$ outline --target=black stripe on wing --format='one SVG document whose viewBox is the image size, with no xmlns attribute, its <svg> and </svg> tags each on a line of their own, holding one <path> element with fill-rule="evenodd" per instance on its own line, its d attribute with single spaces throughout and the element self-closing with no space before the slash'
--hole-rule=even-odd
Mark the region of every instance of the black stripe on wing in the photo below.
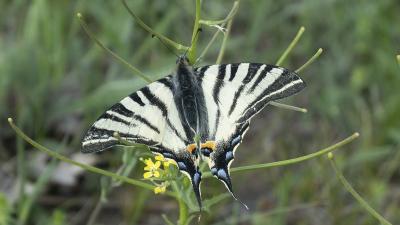
<svg viewBox="0 0 400 225">
<path fill-rule="evenodd" d="M 131 124 L 131 123 L 127 121 L 116 116 L 112 115 L 107 112 L 106 113 L 105 112 L 101 118 L 103 119 L 107 119 L 115 121 L 126 125 L 126 126 L 130 126 Z M 135 124 L 132 125 L 136 126 Z"/>
<path fill-rule="evenodd" d="M 251 93 L 255 88 L 259 85 L 261 81 L 265 79 L 269 71 L 270 72 L 273 68 L 277 68 L 274 66 L 270 65 L 266 65 L 262 72 L 260 74 L 257 78 L 253 84 L 250 88 Z"/>
<path fill-rule="evenodd" d="M 142 100 L 138 95 L 136 91 L 135 93 L 133 93 L 130 95 L 129 96 L 130 98 L 141 106 L 145 106 L 145 105 Z M 145 89 L 147 87 L 146 85 Z"/>
<path fill-rule="evenodd" d="M 215 123 L 214 131 L 217 131 L 219 125 L 220 117 L 221 113 L 219 103 L 218 105 L 219 99 L 219 93 L 224 84 L 224 78 L 226 74 L 226 65 L 220 65 L 218 69 L 218 73 L 217 78 L 215 84 L 213 88 L 213 98 L 215 103 L 217 107 L 217 114 L 215 120 L 216 120 Z M 213 136 L 215 135 L 214 133 Z"/>
<path fill-rule="evenodd" d="M 133 117 L 135 120 L 140 122 L 148 127 L 152 130 L 159 134 L 160 134 L 160 130 L 158 128 L 145 118 L 139 115 L 134 115 Z"/>
<path fill-rule="evenodd" d="M 294 73 L 286 70 L 277 80 L 266 89 L 264 90 L 262 94 L 257 97 L 249 106 L 248 109 L 240 119 L 238 122 L 240 123 L 245 121 L 249 119 L 256 114 L 265 107 L 268 102 L 284 98 L 292 95 L 298 92 L 303 89 L 306 85 L 303 80 L 302 80 Z"/>
<path fill-rule="evenodd" d="M 259 69 L 263 64 L 255 63 L 250 63 L 249 66 L 247 73 L 242 82 L 243 84 L 247 84 L 248 83 L 254 78 Z"/>
<path fill-rule="evenodd" d="M 234 63 L 229 65 L 231 65 L 231 70 L 230 74 L 229 81 L 232 81 L 236 75 L 238 68 L 240 64 L 241 63 Z"/>
<path fill-rule="evenodd" d="M 230 107 L 228 114 L 228 116 L 230 116 L 234 110 L 237 104 L 237 102 L 245 87 L 245 85 L 241 85 L 237 91 L 236 90 L 232 105 Z"/>
<path fill-rule="evenodd" d="M 150 103 L 158 108 L 159 108 L 166 120 L 167 124 L 173 131 L 176 136 L 186 144 L 190 144 L 189 143 L 186 138 L 183 137 L 177 130 L 168 117 L 167 107 L 165 103 L 160 100 L 162 99 L 159 98 L 153 93 L 151 91 L 148 87 L 144 87 L 141 91 Z M 173 100 L 170 101 L 173 102 Z"/>
</svg>

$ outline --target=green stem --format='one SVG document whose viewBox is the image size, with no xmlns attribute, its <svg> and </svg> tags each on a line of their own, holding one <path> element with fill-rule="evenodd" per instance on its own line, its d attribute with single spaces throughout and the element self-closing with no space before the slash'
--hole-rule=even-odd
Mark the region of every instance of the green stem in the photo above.
<svg viewBox="0 0 400 225">
<path fill-rule="evenodd" d="M 302 26 L 297 33 L 295 37 L 284 52 L 278 60 L 276 64 L 278 66 L 280 66 L 287 57 L 292 50 L 295 46 L 301 37 L 305 30 L 306 29 Z"/>
<path fill-rule="evenodd" d="M 97 200 L 97 202 L 94 209 L 92 211 L 90 215 L 87 223 L 85 224 L 87 225 L 91 225 L 95 224 L 97 218 L 99 214 L 103 207 L 103 201 L 101 201 L 101 197 L 100 196 Z"/>
<path fill-rule="evenodd" d="M 234 2 L 234 3 L 231 10 L 225 19 L 218 21 L 208 21 L 200 20 L 200 21 L 201 24 L 205 24 L 210 26 L 217 25 L 225 26 L 226 23 L 232 20 L 236 14 L 237 13 L 240 0 L 238 0 Z M 213 36 L 205 48 L 200 55 L 195 63 L 197 63 L 197 61 L 200 61 L 208 51 L 211 46 L 215 41 L 219 33 L 222 32 L 221 29 L 217 29 Z"/>
<path fill-rule="evenodd" d="M 239 1 L 235 1 L 233 5 L 231 10 L 225 18 L 221 20 L 199 20 L 199 23 L 202 24 L 210 26 L 221 25 L 226 23 L 230 20 L 232 20 L 236 13 L 237 13 L 239 4 Z"/>
<path fill-rule="evenodd" d="M 190 64 L 194 64 L 196 60 L 197 44 L 199 28 L 200 28 L 200 24 L 199 24 L 201 13 L 201 0 L 196 0 L 195 13 L 195 18 L 192 35 L 191 42 L 191 46 L 189 49 L 188 53 L 188 57 Z"/>
<path fill-rule="evenodd" d="M 45 188 L 45 186 L 50 178 L 57 164 L 55 159 L 53 159 L 48 165 L 37 181 L 34 187 L 32 194 L 26 198 L 26 201 L 24 201 L 20 213 L 18 217 L 18 225 L 24 225 L 28 219 L 33 205 L 36 200 Z"/>
<path fill-rule="evenodd" d="M 230 171 L 231 173 L 235 172 L 244 171 L 254 170 L 272 167 L 283 166 L 301 162 L 304 161 L 323 155 L 335 150 L 351 142 L 355 139 L 359 137 L 359 133 L 357 132 L 339 142 L 336 143 L 328 147 L 313 153 L 309 154 L 299 157 L 291 159 L 273 162 L 271 163 L 258 164 L 254 165 L 231 168 Z M 206 173 L 205 172 L 203 178 L 212 176 L 210 172 Z"/>
<path fill-rule="evenodd" d="M 187 223 L 188 215 L 188 208 L 186 204 L 183 200 L 179 194 L 181 191 L 179 188 L 179 187 L 175 181 L 173 181 L 171 185 L 174 190 L 175 193 L 177 193 L 176 198 L 177 202 L 178 200 L 179 212 L 179 217 L 178 224 L 180 225 L 184 225 Z"/>
<path fill-rule="evenodd" d="M 362 207 L 366 210 L 382 224 L 389 225 L 393 225 L 388 221 L 370 206 L 357 192 L 346 179 L 342 173 L 338 168 L 335 161 L 332 153 L 331 153 L 327 155 L 335 172 L 337 177 L 345 188 L 359 203 Z"/>
<path fill-rule="evenodd" d="M 14 124 L 12 119 L 8 118 L 9 124 L 14 131 L 23 139 L 34 147 L 43 152 L 53 157 L 70 164 L 80 167 L 85 170 L 120 180 L 126 183 L 136 186 L 151 190 L 153 190 L 155 186 L 134 179 L 119 175 L 115 173 L 104 170 L 72 160 L 41 145 L 33 140 L 29 137 L 21 130 Z M 165 194 L 174 197 L 176 196 L 173 192 L 165 192 Z"/>
<path fill-rule="evenodd" d="M 153 81 L 149 78 L 139 70 L 133 66 L 110 49 L 105 46 L 100 40 L 96 38 L 94 34 L 90 31 L 86 23 L 83 19 L 82 15 L 79 13 L 77 13 L 77 17 L 82 27 L 86 33 L 96 44 L 113 57 L 123 64 L 129 68 L 141 78 L 147 82 L 151 82 Z"/>
<path fill-rule="evenodd" d="M 273 101 L 269 103 L 270 105 L 280 108 L 290 110 L 296 111 L 304 113 L 307 113 L 308 111 L 307 109 L 294 106 L 281 103 Z"/>
<path fill-rule="evenodd" d="M 146 24 L 130 9 L 125 0 L 121 0 L 122 3 L 127 10 L 135 20 L 138 24 L 141 27 L 149 33 L 157 37 L 163 41 L 164 43 L 169 45 L 180 51 L 185 51 L 189 49 L 189 47 L 182 45 L 160 34 L 155 31 Z"/>
<path fill-rule="evenodd" d="M 184 201 L 180 198 L 177 199 L 179 206 L 179 224 L 181 225 L 185 225 L 188 217 L 188 209 Z"/>
<path fill-rule="evenodd" d="M 26 196 L 25 195 L 25 189 L 26 171 L 25 154 L 25 150 L 23 144 L 23 140 L 17 136 L 16 140 L 17 156 L 17 165 L 18 183 L 19 181 L 18 188 L 18 195 L 20 199 L 20 202 L 23 203 Z M 22 209 L 23 205 L 19 205 L 18 204 L 20 212 Z"/>
<path fill-rule="evenodd" d="M 320 56 L 323 51 L 322 47 L 321 49 L 320 47 L 315 54 L 304 64 L 299 68 L 296 70 L 294 71 L 297 73 L 301 72 L 303 70 L 311 64 Z"/>
</svg>

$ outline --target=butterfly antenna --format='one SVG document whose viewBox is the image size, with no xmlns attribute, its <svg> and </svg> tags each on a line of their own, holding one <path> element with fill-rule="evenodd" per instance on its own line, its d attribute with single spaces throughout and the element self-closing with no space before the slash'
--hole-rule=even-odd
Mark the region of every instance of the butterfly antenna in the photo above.
<svg viewBox="0 0 400 225">
<path fill-rule="evenodd" d="M 173 49 L 172 49 L 159 37 L 153 34 L 152 37 L 152 38 L 157 37 L 160 42 L 172 53 L 178 58 L 179 58 L 179 55 L 174 52 Z"/>
</svg>

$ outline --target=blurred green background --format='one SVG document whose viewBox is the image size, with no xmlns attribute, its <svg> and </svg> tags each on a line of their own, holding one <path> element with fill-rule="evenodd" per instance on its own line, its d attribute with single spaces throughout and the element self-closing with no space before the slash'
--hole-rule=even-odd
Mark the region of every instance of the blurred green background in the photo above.
<svg viewBox="0 0 400 225">
<path fill-rule="evenodd" d="M 81 12 L 91 29 L 102 42 L 153 79 L 160 78 L 174 71 L 176 57 L 157 40 L 140 28 L 130 16 L 119 1 L 15 0 L 0 0 L 0 224 L 15 224 L 22 216 L 26 224 L 87 224 L 100 193 L 100 176 L 55 161 L 37 151 L 17 137 L 7 124 L 7 117 L 12 116 L 20 127 L 35 140 L 66 155 L 114 172 L 121 163 L 121 151 L 113 150 L 97 155 L 79 155 L 81 137 L 93 121 L 109 106 L 146 84 L 128 69 L 99 48 L 84 32 L 75 16 L 76 12 Z M 327 146 L 357 131 L 361 133 L 361 137 L 334 154 L 341 170 L 358 192 L 379 212 L 394 224 L 400 224 L 400 69 L 395 57 L 400 51 L 400 2 L 395 0 L 370 1 L 318 0 L 242 0 L 229 37 L 223 62 L 260 62 L 274 64 L 295 35 L 300 26 L 307 27 L 304 35 L 283 66 L 293 70 L 300 66 L 321 47 L 325 51 L 318 60 L 300 74 L 309 85 L 305 90 L 283 102 L 309 109 L 307 114 L 285 110 L 270 106 L 255 118 L 245 140 L 237 152 L 234 166 L 276 161 L 303 155 Z M 233 174 L 233 184 L 237 194 L 251 209 L 248 213 L 230 197 L 212 207 L 212 212 L 203 215 L 201 224 L 356 224 L 379 224 L 376 220 L 361 207 L 337 180 L 328 160 L 323 157 L 290 166 Z M 127 185 L 123 185 L 112 190 L 93 224 L 163 224 L 161 213 L 176 221 L 178 208 L 174 199 Z M 192 32 L 195 6 L 193 0 L 130 0 L 129 4 L 134 12 L 157 31 L 188 46 Z M 230 10 L 233 1 L 210 1 L 203 1 L 202 19 L 223 19 Z M 225 187 L 213 178 L 202 183 L 203 198 L 208 198 L 225 192 Z M 200 65 L 215 63 L 222 39 L 221 34 Z M 198 49 L 203 49 L 217 29 L 203 26 Z M 141 179 L 143 164 L 138 162 L 130 177 Z"/>
</svg>

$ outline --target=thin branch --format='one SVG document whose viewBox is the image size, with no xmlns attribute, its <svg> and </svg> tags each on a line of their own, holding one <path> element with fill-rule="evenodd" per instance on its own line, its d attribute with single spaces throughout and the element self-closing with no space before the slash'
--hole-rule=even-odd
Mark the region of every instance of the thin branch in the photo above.
<svg viewBox="0 0 400 225">
<path fill-rule="evenodd" d="M 79 167 L 83 169 L 88 171 L 117 179 L 129 184 L 147 189 L 153 190 L 155 186 L 149 184 L 144 182 L 123 176 L 119 175 L 115 173 L 104 170 L 72 160 L 62 155 L 43 146 L 33 140 L 29 137 L 21 130 L 14 124 L 12 118 L 8 118 L 9 124 L 14 131 L 23 139 L 34 147 L 43 152 L 49 155 L 62 161 Z M 169 192 L 164 193 L 170 196 L 176 197 L 175 193 Z"/>
<path fill-rule="evenodd" d="M 202 20 L 200 20 L 200 23 L 205 24 L 210 26 L 214 26 L 218 28 L 209 42 L 198 58 L 195 63 L 196 63 L 202 59 L 209 49 L 216 39 L 219 33 L 222 32 L 222 33 L 227 32 L 221 27 L 224 27 L 226 24 L 227 22 L 232 21 L 238 10 L 240 0 L 236 0 L 238 1 L 235 1 L 230 12 L 225 19 L 219 21 L 218 24 L 216 21 L 213 21 L 217 23 L 209 22 L 206 22 Z M 219 23 L 220 22 L 222 22 L 223 23 Z"/>
<path fill-rule="evenodd" d="M 280 66 L 287 57 L 292 50 L 295 46 L 301 37 L 305 30 L 306 29 L 302 26 L 297 33 L 295 37 L 284 52 L 278 60 L 276 64 L 278 66 Z"/>
<path fill-rule="evenodd" d="M 199 23 L 202 24 L 210 26 L 221 25 L 225 24 L 226 23 L 230 20 L 232 20 L 236 13 L 237 13 L 239 4 L 239 1 L 235 1 L 233 5 L 231 10 L 225 18 L 221 20 L 200 20 Z"/>
<path fill-rule="evenodd" d="M 220 64 L 222 61 L 224 55 L 227 42 L 228 37 L 230 33 L 233 22 L 233 19 L 230 19 L 227 25 L 226 32 L 225 31 L 223 41 L 221 45 L 221 46 L 216 62 L 216 64 Z"/>
<path fill-rule="evenodd" d="M 303 70 L 311 64 L 322 54 L 323 50 L 322 48 L 319 48 L 315 54 L 304 64 L 296 70 L 294 71 L 297 73 L 301 72 Z"/>
<path fill-rule="evenodd" d="M 362 198 L 346 179 L 342 173 L 338 168 L 335 161 L 332 153 L 328 153 L 328 157 L 335 172 L 337 177 L 348 192 L 357 200 L 359 204 L 382 224 L 389 225 L 393 225 L 388 221 L 375 210 Z"/>
<path fill-rule="evenodd" d="M 271 101 L 269 104 L 276 107 L 284 109 L 296 111 L 304 113 L 306 113 L 309 111 L 305 108 L 302 108 L 286 104 L 280 103 L 275 101 Z"/>
<path fill-rule="evenodd" d="M 339 142 L 336 143 L 328 147 L 313 153 L 299 157 L 286 160 L 278 161 L 270 163 L 258 164 L 254 165 L 231 168 L 230 171 L 231 173 L 236 172 L 243 171 L 247 171 L 261 169 L 272 167 L 283 166 L 301 162 L 320 156 L 326 154 L 335 150 L 351 142 L 357 138 L 359 137 L 359 133 L 357 132 Z M 204 173 L 204 178 L 207 177 L 211 177 L 211 172 L 206 172 L 208 173 Z"/>
<path fill-rule="evenodd" d="M 149 78 L 138 69 L 119 56 L 111 50 L 105 46 L 102 42 L 97 39 L 89 29 L 81 14 L 82 13 L 77 13 L 77 17 L 79 20 L 80 24 L 88 36 L 100 47 L 105 51 L 108 53 L 117 60 L 126 66 L 130 69 L 141 78 L 147 82 L 151 82 L 153 81 Z"/>
<path fill-rule="evenodd" d="M 155 31 L 143 22 L 129 7 L 125 0 L 121 0 L 122 3 L 127 10 L 135 20 L 138 24 L 141 27 L 149 33 L 159 38 L 165 43 L 173 47 L 178 50 L 183 51 L 185 51 L 189 49 L 189 47 L 182 45 L 160 34 Z"/>
</svg>

